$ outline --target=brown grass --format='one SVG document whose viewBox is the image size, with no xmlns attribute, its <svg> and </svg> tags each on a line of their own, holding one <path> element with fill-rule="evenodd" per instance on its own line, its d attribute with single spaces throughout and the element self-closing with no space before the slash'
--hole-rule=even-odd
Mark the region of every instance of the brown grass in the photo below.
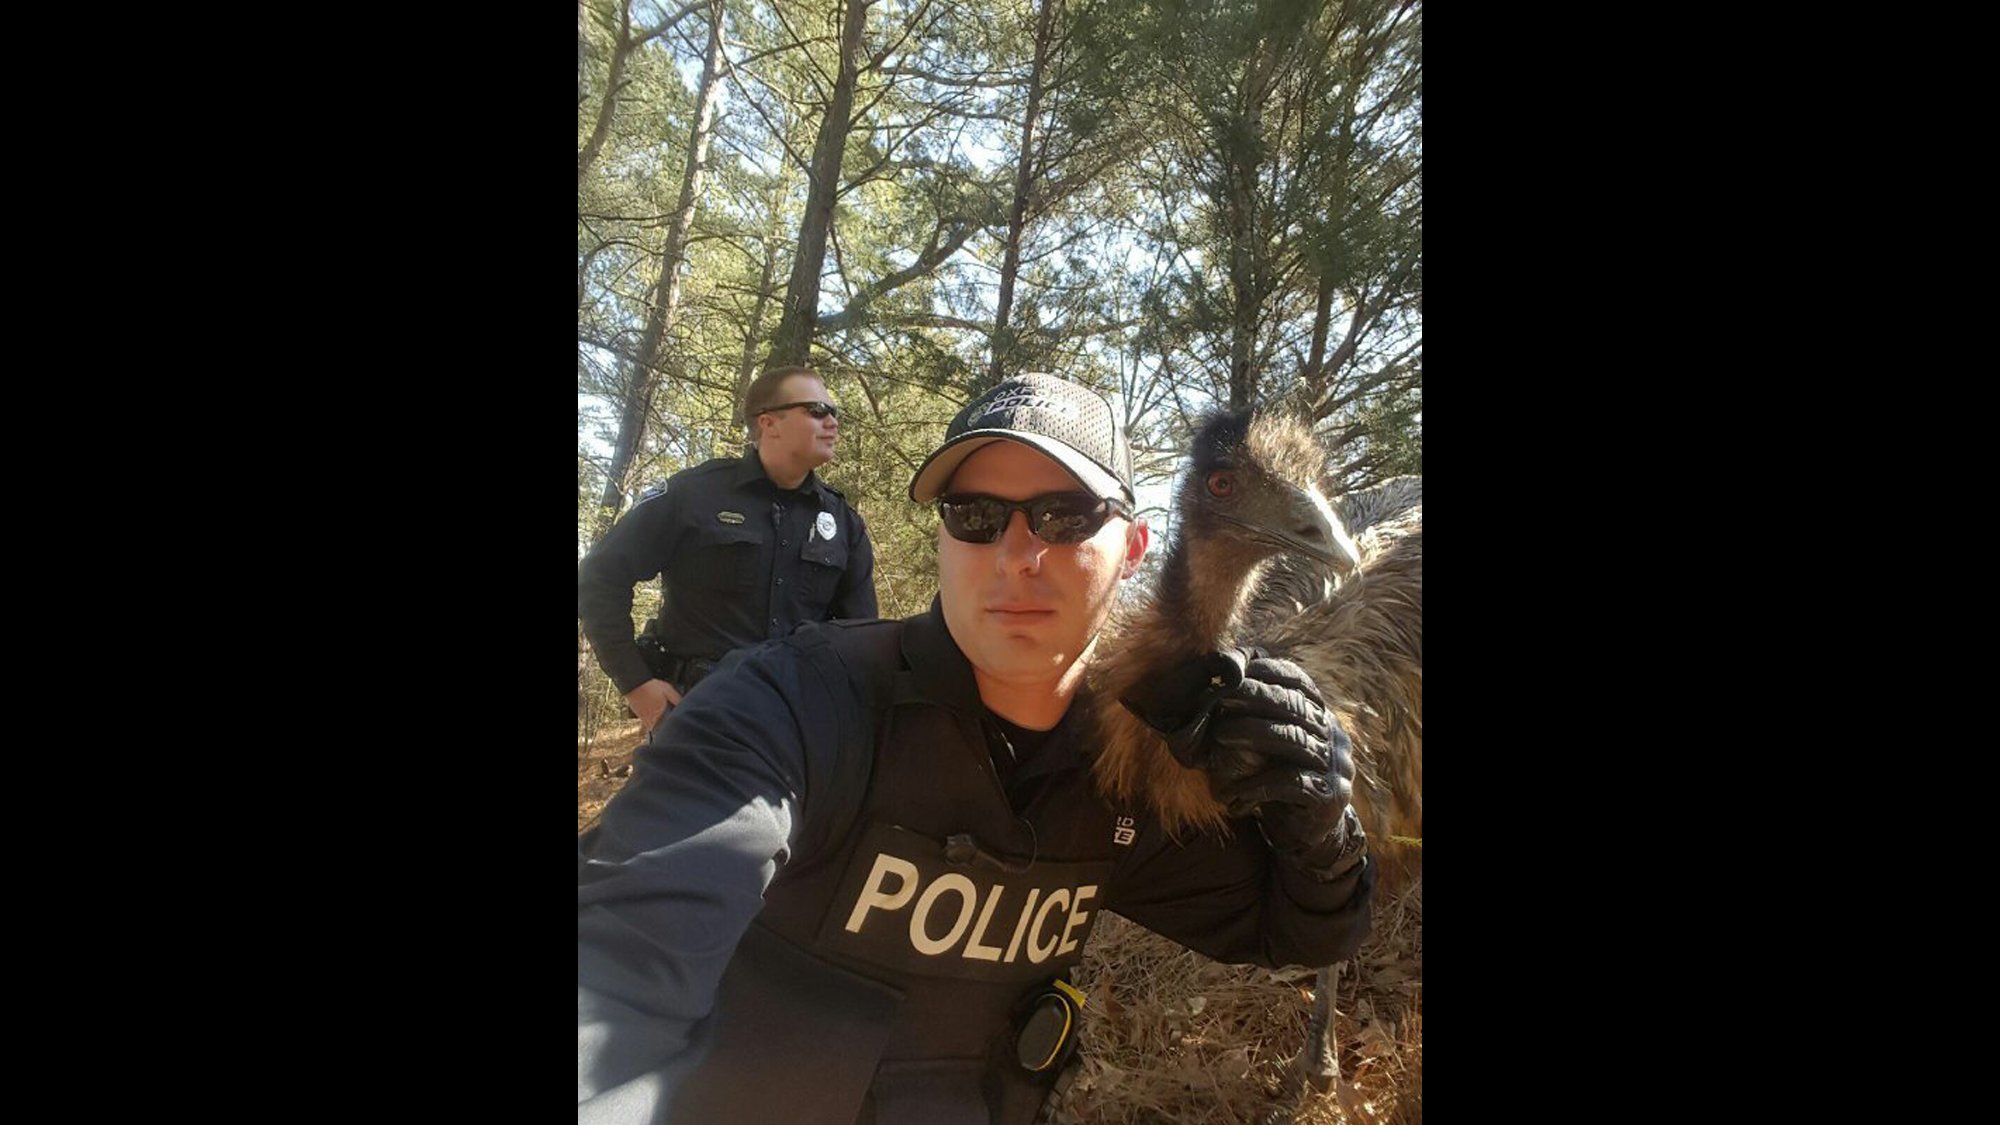
<svg viewBox="0 0 2000 1125">
<path fill-rule="evenodd" d="M 1100 921 L 1078 977 L 1091 1002 L 1086 1010 L 1082 1063 L 1053 1117 L 1058 1125 L 1304 1122 L 1313 1125 L 1421 1123 L 1422 988 L 1421 883 L 1396 902 L 1378 904 L 1376 932 L 1342 975 L 1335 1026 L 1343 1080 L 1330 1094 L 1295 1094 L 1292 1066 L 1304 1043 L 1315 981 L 1310 971 L 1274 971 L 1211 962 L 1114 915 Z"/>
</svg>

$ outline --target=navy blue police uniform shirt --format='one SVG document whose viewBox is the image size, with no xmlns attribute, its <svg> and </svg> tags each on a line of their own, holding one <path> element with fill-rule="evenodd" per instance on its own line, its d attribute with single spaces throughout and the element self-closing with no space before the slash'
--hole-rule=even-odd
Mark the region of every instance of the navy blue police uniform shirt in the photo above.
<svg viewBox="0 0 2000 1125">
<path fill-rule="evenodd" d="M 636 505 L 588 555 L 578 569 L 578 612 L 601 666 L 623 694 L 654 677 L 634 641 L 631 614 L 634 585 L 660 577 L 665 598 L 656 631 L 665 648 L 675 656 L 717 659 L 736 648 L 786 636 L 804 621 L 877 617 L 872 548 L 864 521 L 839 492 L 810 472 L 797 489 L 782 489 L 767 476 L 753 446 L 742 458 L 712 460 L 674 475 L 664 491 Z"/>
</svg>

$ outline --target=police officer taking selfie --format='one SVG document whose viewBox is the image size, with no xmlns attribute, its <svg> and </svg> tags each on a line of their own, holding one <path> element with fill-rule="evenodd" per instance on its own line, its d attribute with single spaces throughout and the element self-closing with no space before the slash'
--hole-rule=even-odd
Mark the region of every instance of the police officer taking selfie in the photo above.
<svg viewBox="0 0 2000 1125">
<path fill-rule="evenodd" d="M 753 444 L 742 458 L 718 458 L 674 475 L 663 492 L 641 501 L 593 548 L 578 568 L 578 613 L 600 665 L 648 731 L 730 650 L 786 635 L 803 622 L 876 616 L 872 549 L 863 519 L 812 471 L 831 460 L 838 435 L 838 408 L 810 367 L 783 367 L 762 374 L 746 389 L 745 414 Z M 632 632 L 633 587 L 658 575 L 664 596 L 662 610 L 636 638 Z"/>
<path fill-rule="evenodd" d="M 1139 569 L 1150 531 L 1134 514 L 1129 452 L 1118 414 L 1097 393 L 1050 375 L 1013 377 L 967 404 L 911 482 L 910 497 L 937 508 L 939 591 L 928 612 L 908 619 L 806 626 L 787 638 L 736 653 L 641 747 L 632 779 L 579 842 L 579 1122 L 801 1122 L 828 1125 L 1023 1125 L 1034 1120 L 1073 1049 L 1082 998 L 1067 981 L 1102 911 L 1112 911 L 1219 962 L 1318 966 L 1351 956 L 1366 934 L 1374 870 L 1346 800 L 1353 769 L 1346 743 L 1296 664 L 1258 659 L 1236 689 L 1264 701 L 1202 735 L 1275 761 L 1316 763 L 1260 793 L 1298 815 L 1232 821 L 1230 835 L 1170 838 L 1143 807 L 1124 807 L 1097 793 L 1084 674 L 1119 587 Z"/>
</svg>

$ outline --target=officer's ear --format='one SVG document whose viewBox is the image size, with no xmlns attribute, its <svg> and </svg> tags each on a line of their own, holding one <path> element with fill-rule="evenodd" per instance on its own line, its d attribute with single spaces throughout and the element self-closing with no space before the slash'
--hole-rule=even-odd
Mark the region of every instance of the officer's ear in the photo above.
<svg viewBox="0 0 2000 1125">
<path fill-rule="evenodd" d="M 1126 539 L 1126 551 L 1120 575 L 1121 580 L 1132 578 L 1137 571 L 1149 544 L 1150 534 L 1149 526 L 1143 518 L 1133 518 L 1128 525 Z"/>
</svg>

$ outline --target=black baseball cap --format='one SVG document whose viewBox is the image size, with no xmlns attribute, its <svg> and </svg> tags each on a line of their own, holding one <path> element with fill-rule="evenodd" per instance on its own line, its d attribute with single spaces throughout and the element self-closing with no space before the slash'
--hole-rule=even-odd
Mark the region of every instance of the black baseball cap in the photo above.
<svg viewBox="0 0 2000 1125">
<path fill-rule="evenodd" d="M 1133 502 L 1129 446 L 1121 419 L 1108 400 L 1089 388 L 1049 374 L 1027 373 L 1005 380 L 968 403 L 950 423 L 943 443 L 926 459 L 913 478 L 908 492 L 913 501 L 926 504 L 941 494 L 955 470 L 973 452 L 995 441 L 1010 440 L 1032 447 L 1056 461 L 1091 494 Z"/>
</svg>

